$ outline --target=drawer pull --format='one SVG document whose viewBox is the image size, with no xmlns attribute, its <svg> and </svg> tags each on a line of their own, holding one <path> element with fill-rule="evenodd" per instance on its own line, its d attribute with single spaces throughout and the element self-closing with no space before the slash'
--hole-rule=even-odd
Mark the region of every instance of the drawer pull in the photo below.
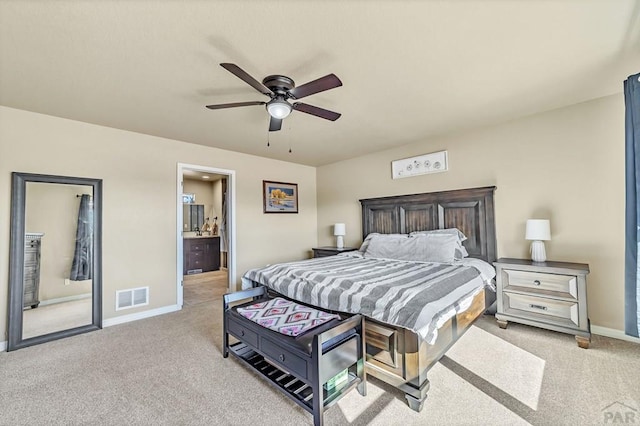
<svg viewBox="0 0 640 426">
<path fill-rule="evenodd" d="M 240 335 L 244 337 L 245 336 L 245 332 L 246 331 L 242 330 L 240 331 Z"/>
<path fill-rule="evenodd" d="M 539 286 L 541 285 L 541 282 L 538 280 L 534 280 L 533 283 L 534 285 Z"/>
<path fill-rule="evenodd" d="M 547 309 L 547 307 L 545 306 L 533 304 L 528 305 L 532 308 L 544 310 L 546 311 Z"/>
<path fill-rule="evenodd" d="M 282 362 L 284 362 L 285 358 L 284 354 L 280 354 L 279 356 L 279 360 Z"/>
</svg>

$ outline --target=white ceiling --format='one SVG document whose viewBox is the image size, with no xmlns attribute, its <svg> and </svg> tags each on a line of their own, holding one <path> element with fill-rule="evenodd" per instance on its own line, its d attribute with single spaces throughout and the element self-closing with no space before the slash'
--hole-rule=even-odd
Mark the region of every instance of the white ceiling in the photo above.
<svg viewBox="0 0 640 426">
<path fill-rule="evenodd" d="M 624 78 L 640 71 L 640 1 L 630 0 L 530 0 L 367 1 L 285 0 L 188 1 L 167 0 L 89 1 L 0 1 L 0 105 L 308 165 L 321 165 L 396 146 L 425 140 L 432 136 L 488 125 L 621 92 Z M 267 133 L 268 116 L 263 106 L 210 111 L 203 107 L 208 104 L 268 99 L 218 65 L 224 61 L 237 64 L 259 81 L 268 74 L 286 74 L 299 85 L 333 72 L 342 80 L 344 86 L 304 98 L 304 102 L 344 114 L 334 123 L 296 111 L 284 121 L 282 131 Z"/>
<path fill-rule="evenodd" d="M 226 177 L 225 175 L 215 174 L 216 173 L 203 172 L 195 170 L 189 169 L 183 169 L 183 179 L 187 180 L 206 181 L 213 182 L 217 181 Z"/>
</svg>

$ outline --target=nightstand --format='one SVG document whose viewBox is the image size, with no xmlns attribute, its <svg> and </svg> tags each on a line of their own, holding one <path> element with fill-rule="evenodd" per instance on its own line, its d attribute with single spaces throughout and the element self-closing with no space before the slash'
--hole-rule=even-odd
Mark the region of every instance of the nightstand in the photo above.
<svg viewBox="0 0 640 426">
<path fill-rule="evenodd" d="M 497 309 L 496 318 L 500 328 L 506 328 L 510 321 L 575 335 L 579 347 L 588 349 L 590 341 L 590 327 L 587 310 L 586 276 L 589 272 L 589 264 L 547 261 L 543 262 L 534 262 L 530 260 L 506 258 L 501 258 L 494 263 L 497 275 Z"/>
<path fill-rule="evenodd" d="M 358 250 L 358 248 L 350 247 L 345 247 L 341 248 L 328 246 L 322 246 L 324 247 L 312 248 L 313 252 L 313 257 L 316 258 L 329 256 L 336 255 L 340 253 L 353 251 Z"/>
</svg>

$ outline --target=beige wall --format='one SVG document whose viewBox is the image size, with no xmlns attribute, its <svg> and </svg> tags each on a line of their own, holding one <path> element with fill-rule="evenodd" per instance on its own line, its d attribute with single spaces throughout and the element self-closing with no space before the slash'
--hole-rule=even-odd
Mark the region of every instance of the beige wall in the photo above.
<svg viewBox="0 0 640 426">
<path fill-rule="evenodd" d="M 176 163 L 182 163 L 236 170 L 237 272 L 263 264 L 306 257 L 311 246 L 333 244 L 332 223 L 345 222 L 347 226 L 346 245 L 357 245 L 361 242 L 360 198 L 492 185 L 496 185 L 496 213 L 499 255 L 505 257 L 527 257 L 528 244 L 524 239 L 524 223 L 528 217 L 550 217 L 552 224 L 552 241 L 547 243 L 548 259 L 590 263 L 591 273 L 588 278 L 589 314 L 593 324 L 623 330 L 624 110 L 622 95 L 617 95 L 493 127 L 433 139 L 315 169 L 308 167 L 12 109 L 0 106 L 0 199 L 4 200 L 0 220 L 0 278 L 0 330 L 6 329 L 10 194 L 10 172 L 17 171 L 104 179 L 103 272 L 104 319 L 114 318 L 114 291 L 144 285 L 150 285 L 150 306 L 141 309 L 158 308 L 176 303 Z M 444 149 L 448 150 L 450 166 L 446 173 L 391 180 L 390 161 Z M 298 182 L 300 213 L 296 215 L 262 214 L 262 180 Z M 116 315 L 135 313 L 135 308 Z"/>
<path fill-rule="evenodd" d="M 75 195 L 82 194 L 92 195 L 92 188 L 88 186 L 28 182 L 26 186 L 25 221 L 26 232 L 33 232 L 44 233 L 41 243 L 41 254 L 39 292 L 39 298 L 40 302 L 67 297 L 92 293 L 91 280 L 77 281 L 69 281 L 71 269 L 75 248 L 78 214 L 80 199 Z"/>
<path fill-rule="evenodd" d="M 238 275 L 250 268 L 274 262 L 308 257 L 308 249 L 317 243 L 316 176 L 314 168 L 84 123 L 4 107 L 0 108 L 0 240 L 0 341 L 5 340 L 9 253 L 10 173 L 16 171 L 103 179 L 103 299 L 104 319 L 176 304 L 177 162 L 232 170 L 236 170 L 236 250 Z M 295 215 L 265 215 L 262 211 L 262 179 L 299 183 L 300 213 Z M 150 285 L 150 306 L 115 312 L 115 290 Z"/>
<path fill-rule="evenodd" d="M 344 221 L 348 229 L 344 244 L 358 246 L 361 241 L 361 224 L 359 199 L 373 197 L 495 185 L 498 252 L 499 257 L 528 257 L 528 243 L 524 238 L 524 225 L 527 218 L 547 218 L 551 220 L 552 240 L 546 243 L 548 259 L 589 263 L 591 270 L 588 280 L 588 308 L 592 324 L 623 331 L 624 249 L 624 106 L 622 94 L 609 97 L 541 114 L 490 128 L 430 139 L 403 147 L 321 167 L 317 171 L 318 199 L 318 244 L 329 245 L 334 243 L 331 224 Z M 448 149 L 449 172 L 391 180 L 391 160 Z"/>
</svg>

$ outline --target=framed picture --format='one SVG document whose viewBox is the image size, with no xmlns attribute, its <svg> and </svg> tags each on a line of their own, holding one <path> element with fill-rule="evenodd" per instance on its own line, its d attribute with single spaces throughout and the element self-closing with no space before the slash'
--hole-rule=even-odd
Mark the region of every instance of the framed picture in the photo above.
<svg viewBox="0 0 640 426">
<path fill-rule="evenodd" d="M 263 213 L 298 213 L 298 195 L 297 184 L 279 182 L 263 181 Z"/>
</svg>

